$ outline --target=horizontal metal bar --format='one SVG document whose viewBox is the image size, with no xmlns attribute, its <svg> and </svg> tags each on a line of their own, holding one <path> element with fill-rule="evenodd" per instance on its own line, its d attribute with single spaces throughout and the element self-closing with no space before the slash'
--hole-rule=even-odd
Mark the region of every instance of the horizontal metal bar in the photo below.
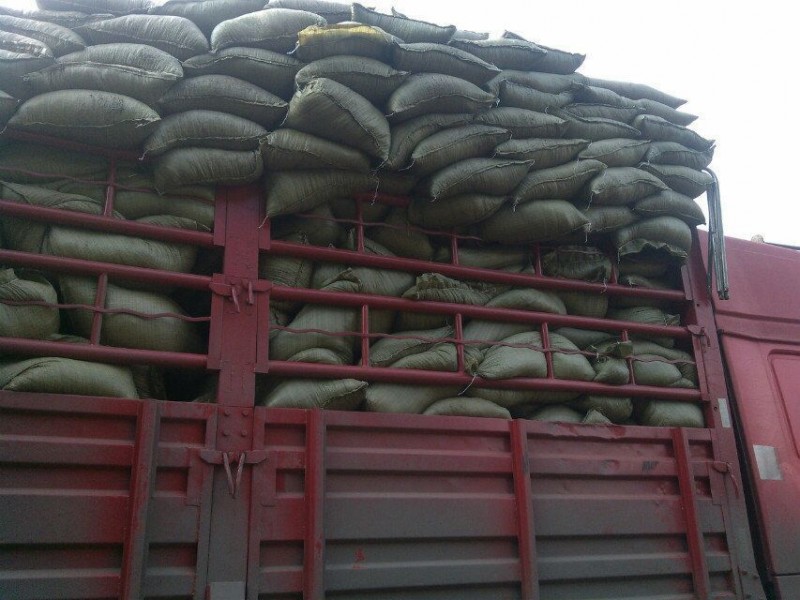
<svg viewBox="0 0 800 600">
<path fill-rule="evenodd" d="M 90 311 L 106 315 L 129 315 L 134 316 L 140 319 L 150 320 L 166 318 L 175 319 L 190 323 L 210 322 L 211 316 L 206 316 L 192 317 L 182 313 L 172 312 L 149 313 L 126 308 L 109 309 L 94 305 L 79 304 L 54 303 L 42 301 L 13 301 L 0 299 L 0 304 L 11 306 L 37 306 L 60 309 L 61 310 L 79 310 Z"/>
<path fill-rule="evenodd" d="M 213 247 L 213 234 L 209 232 L 198 231 L 160 226 L 151 224 L 77 212 L 29 205 L 0 199 L 0 214 L 4 216 L 49 222 L 61 226 L 69 226 L 152 239 L 169 242 L 205 247 Z"/>
<path fill-rule="evenodd" d="M 101 156 L 109 159 L 113 159 L 131 162 L 143 162 L 139 153 L 131 151 L 112 149 L 89 145 L 61 138 L 37 134 L 14 130 L 13 128 L 6 128 L 2 134 L 2 138 L 45 145 L 56 148 Z"/>
<path fill-rule="evenodd" d="M 98 275 L 106 272 L 109 276 L 132 281 L 164 285 L 207 291 L 212 280 L 210 276 L 163 271 L 153 269 L 63 257 L 0 249 L 0 263 L 17 267 L 25 267 L 81 275 Z"/>
<path fill-rule="evenodd" d="M 206 369 L 207 355 L 102 346 L 16 338 L 0 337 L 0 355 L 14 354 L 36 356 L 54 356 L 79 360 L 129 365 L 155 364 L 166 367 L 193 369 Z"/>
<path fill-rule="evenodd" d="M 539 323 L 546 322 L 552 326 L 574 327 L 587 329 L 619 331 L 626 330 L 632 333 L 638 333 L 686 339 L 691 335 L 687 328 L 676 326 L 665 326 L 616 320 L 510 309 L 440 302 L 411 300 L 400 298 L 343 292 L 334 292 L 282 286 L 272 286 L 270 293 L 271 299 L 283 301 L 308 302 L 318 304 L 358 307 L 367 304 L 374 309 L 384 309 L 409 312 L 439 314 L 461 314 L 468 317 L 488 320 L 527 323 Z"/>
<path fill-rule="evenodd" d="M 351 266 L 359 266 L 390 269 L 419 273 L 433 272 L 458 279 L 469 280 L 554 290 L 581 292 L 631 297 L 658 299 L 676 302 L 686 301 L 685 292 L 677 290 L 662 290 L 638 288 L 616 284 L 595 283 L 537 275 L 510 273 L 503 271 L 478 268 L 414 259 L 365 254 L 352 251 L 273 240 L 265 251 L 272 253 L 323 262 L 345 263 Z"/>
<path fill-rule="evenodd" d="M 378 367 L 344 366 L 282 361 L 269 361 L 269 374 L 283 377 L 348 378 L 402 384 L 425 385 L 443 385 L 467 387 L 565 392 L 575 392 L 608 396 L 646 398 L 693 402 L 702 402 L 701 392 L 695 389 L 677 388 L 668 388 L 638 385 L 624 385 L 616 386 L 598 383 L 556 379 L 520 378 L 505 380 L 487 380 L 459 373 Z"/>
</svg>

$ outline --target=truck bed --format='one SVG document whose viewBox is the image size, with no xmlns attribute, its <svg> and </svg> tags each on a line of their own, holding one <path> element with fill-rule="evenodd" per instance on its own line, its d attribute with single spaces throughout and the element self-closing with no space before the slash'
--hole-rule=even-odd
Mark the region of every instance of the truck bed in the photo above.
<svg viewBox="0 0 800 600">
<path fill-rule="evenodd" d="M 701 382 L 698 390 L 567 382 L 552 377 L 497 384 L 546 390 L 577 389 L 702 403 L 707 427 L 697 429 L 564 424 L 531 421 L 273 409 L 253 406 L 256 374 L 349 377 L 405 383 L 431 378 L 432 382 L 468 385 L 475 379 L 463 373 L 430 373 L 376 368 L 368 365 L 330 366 L 274 361 L 268 358 L 269 301 L 299 299 L 363 307 L 361 341 L 368 344 L 368 309 L 394 305 L 412 308 L 413 301 L 353 294 L 327 295 L 314 290 L 274 289 L 257 275 L 258 253 L 313 253 L 321 259 L 384 268 L 432 269 L 455 276 L 481 276 L 480 270 L 365 254 L 272 241 L 263 218 L 263 200 L 257 188 L 228 188 L 218 193 L 214 234 L 161 231 L 126 223 L 112 225 L 129 234 L 224 248 L 222 271 L 211 276 L 186 275 L 0 250 L 0 262 L 43 269 L 131 278 L 146 282 L 211 290 L 209 353 L 188 354 L 1 338 L 0 351 L 64 356 L 126 364 L 144 363 L 220 372 L 216 402 L 205 404 L 0 391 L 0 598 L 74 599 L 148 598 L 214 600 L 320 598 L 522 598 L 528 600 L 666 600 L 763 598 L 755 565 L 734 433 L 727 418 L 725 378 L 699 244 L 683 271 L 683 290 L 656 292 L 536 276 L 536 282 L 553 289 L 579 289 L 680 300 L 684 306 L 684 326 L 664 329 L 692 347 Z M 542 315 L 442 303 L 421 308 L 493 318 L 529 319 L 546 329 L 549 321 L 591 328 L 597 322 L 585 317 Z M 59 215 L 0 200 L 2 215 L 47 220 Z M 643 324 L 616 323 L 621 333 L 657 331 Z M 87 227 L 102 228 L 113 219 L 81 216 Z M 364 224 L 355 223 L 363 244 Z M 482 273 L 499 281 L 507 275 Z"/>
</svg>

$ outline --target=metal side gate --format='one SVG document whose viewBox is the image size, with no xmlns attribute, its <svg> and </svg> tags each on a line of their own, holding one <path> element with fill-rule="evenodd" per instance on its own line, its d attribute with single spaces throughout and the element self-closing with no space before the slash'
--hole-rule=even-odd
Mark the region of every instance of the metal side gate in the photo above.
<svg viewBox="0 0 800 600">
<path fill-rule="evenodd" d="M 458 261 L 439 263 L 366 254 L 361 208 L 357 208 L 355 252 L 271 240 L 258 188 L 222 189 L 216 203 L 214 232 L 165 232 L 129 221 L 113 224 L 120 233 L 225 248 L 223 269 L 213 276 L 183 275 L 0 249 L 2 263 L 100 276 L 104 273 L 153 283 L 211 290 L 208 355 L 131 350 L 98 345 L 101 316 L 89 345 L 0 338 L 0 351 L 132 364 L 153 364 L 218 371 L 217 403 L 205 404 L 0 392 L 0 599 L 253 600 L 520 598 L 527 600 L 742 600 L 759 597 L 732 432 L 723 427 L 717 399 L 725 395 L 718 349 L 704 331 L 714 331 L 709 302 L 690 293 L 704 288 L 703 265 L 688 265 L 685 291 L 631 290 L 612 281 L 609 285 L 542 277 L 538 248 L 534 276 L 458 266 Z M 492 383 L 498 387 L 603 393 L 702 403 L 709 427 L 694 430 L 618 426 L 595 427 L 527 421 L 256 408 L 257 376 L 360 377 L 370 381 L 439 383 L 463 387 L 474 382 L 464 371 L 462 316 L 535 323 L 547 347 L 548 326 L 609 327 L 598 319 L 275 286 L 259 278 L 259 254 L 265 252 L 378 268 L 399 269 L 553 289 L 667 298 L 687 304 L 692 327 L 672 327 L 616 322 L 623 339 L 630 333 L 670 335 L 693 345 L 700 373 L 700 390 L 556 380 L 548 352 L 548 378 Z M 338 304 L 361 311 L 362 364 L 341 366 L 269 361 L 269 299 Z M 454 315 L 459 372 L 437 373 L 373 367 L 369 365 L 370 309 L 406 310 Z M 20 218 L 53 219 L 52 213 L 0 200 L 0 212 Z M 79 217 L 96 229 L 114 220 L 107 216 Z M 113 172 L 108 195 L 113 204 Z"/>
</svg>

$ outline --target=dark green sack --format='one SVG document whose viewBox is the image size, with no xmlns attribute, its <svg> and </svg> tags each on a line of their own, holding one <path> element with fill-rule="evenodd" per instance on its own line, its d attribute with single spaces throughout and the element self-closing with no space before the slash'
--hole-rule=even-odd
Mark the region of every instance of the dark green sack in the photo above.
<svg viewBox="0 0 800 600">
<path fill-rule="evenodd" d="M 426 138 L 416 146 L 412 154 L 411 172 L 416 176 L 423 177 L 465 159 L 491 156 L 494 149 L 497 145 L 509 139 L 510 133 L 501 128 L 475 124 L 448 129 L 434 134 Z"/>
<path fill-rule="evenodd" d="M 404 121 L 427 114 L 440 113 L 450 114 L 473 113 L 493 106 L 497 101 L 496 96 L 461 78 L 437 73 L 421 73 L 409 77 L 389 98 L 386 108 L 389 118 L 394 122 Z"/>
<path fill-rule="evenodd" d="M 296 46 L 298 33 L 307 27 L 314 26 L 323 26 L 327 24 L 325 19 L 313 13 L 301 10 L 280 8 L 272 8 L 268 10 L 260 10 L 225 21 L 215 27 L 210 37 L 211 49 L 215 52 L 230 47 L 255 47 L 282 53 L 290 52 Z"/>
<path fill-rule="evenodd" d="M 267 136 L 267 130 L 252 121 L 226 113 L 207 110 L 191 110 L 167 116 L 159 122 L 158 126 L 145 143 L 143 156 L 147 157 L 158 156 L 177 148 L 214 148 L 224 150 L 255 150 L 259 148 L 260 140 Z"/>
<path fill-rule="evenodd" d="M 514 139 L 531 138 L 558 138 L 564 135 L 566 128 L 565 120 L 553 115 L 512 107 L 496 107 L 480 113 L 475 117 L 475 122 L 507 129 Z"/>
<path fill-rule="evenodd" d="M 322 78 L 314 80 L 292 98 L 285 123 L 286 127 L 295 129 L 355 148 L 382 162 L 388 159 L 390 146 L 390 131 L 388 122 L 381 112 L 366 99 L 341 84 L 331 80 Z"/>
<path fill-rule="evenodd" d="M 269 134 L 261 143 L 261 152 L 267 169 L 274 171 L 332 169 L 366 172 L 370 171 L 370 164 L 367 156 L 356 150 L 307 133 L 286 128 L 282 128 Z"/>
<path fill-rule="evenodd" d="M 179 60 L 165 52 L 143 44 L 116 43 L 90 47 L 61 57 L 56 64 L 26 76 L 26 80 L 35 94 L 39 94 L 66 89 L 87 89 L 115 93 L 131 97 L 150 105 L 155 104 L 164 93 L 183 77 L 183 70 Z"/>
<path fill-rule="evenodd" d="M 646 140 L 640 140 L 624 138 L 611 138 L 592 142 L 578 155 L 579 160 L 597 160 L 604 163 L 609 167 L 634 167 L 640 164 L 650 148 L 650 142 Z"/>
<path fill-rule="evenodd" d="M 407 80 L 409 73 L 402 70 L 397 70 L 384 63 L 374 59 L 360 56 L 332 56 L 317 60 L 307 65 L 298 71 L 296 78 L 297 89 L 303 89 L 315 79 L 324 78 L 338 82 L 367 99 L 378 107 L 382 107 L 394 91 Z"/>
<path fill-rule="evenodd" d="M 155 187 L 162 193 L 172 191 L 188 185 L 241 185 L 255 182 L 260 178 L 263 170 L 263 162 L 258 151 L 239 151 L 210 148 L 178 148 L 168 152 L 158 158 L 154 168 Z"/>
<path fill-rule="evenodd" d="M 449 44 L 455 47 L 464 50 L 501 69 L 510 69 L 524 71 L 535 71 L 548 52 L 536 44 L 524 40 L 510 39 L 491 39 L 489 40 L 452 40 Z"/>
<path fill-rule="evenodd" d="M 160 119 L 159 115 L 144 103 L 129 97 L 107 92 L 86 90 L 62 90 L 36 96 L 21 105 L 8 124 L 10 128 L 29 133 L 48 135 L 94 145 L 117 149 L 136 149 L 154 131 Z"/>
<path fill-rule="evenodd" d="M 285 100 L 290 99 L 294 91 L 295 77 L 302 65 L 300 61 L 287 55 L 262 49 L 237 47 L 228 48 L 216 53 L 198 55 L 182 63 L 187 77 L 218 74 L 232 76 L 256 85 Z"/>
<path fill-rule="evenodd" d="M 45 278 L 37 273 L 20 271 L 19 275 L 12 269 L 0 270 L 0 336 L 25 338 L 44 339 L 58 332 L 60 324 L 57 293 L 52 284 Z M 6 304 L 6 302 L 18 302 L 22 304 Z"/>
<path fill-rule="evenodd" d="M 409 43 L 394 45 L 393 62 L 397 68 L 414 73 L 442 73 L 460 78 L 479 86 L 483 86 L 500 72 L 496 67 L 465 51 L 454 47 L 435 43 Z"/>
<path fill-rule="evenodd" d="M 532 243 L 544 241 L 556 240 L 584 228 L 588 221 L 575 206 L 565 200 L 536 200 L 518 205 L 516 208 L 506 206 L 478 226 L 482 237 L 486 240 L 513 244 Z"/>
<path fill-rule="evenodd" d="M 530 168 L 531 163 L 527 161 L 515 161 L 486 158 L 470 158 L 444 168 L 421 182 L 417 188 L 418 192 L 434 199 L 445 198 L 470 193 L 489 194 L 497 196 L 503 196 L 511 193 L 525 176 Z"/>
<path fill-rule="evenodd" d="M 498 145 L 495 151 L 495 157 L 522 160 L 533 160 L 535 169 L 539 170 L 559 166 L 572 161 L 590 144 L 587 140 L 534 138 L 527 139 L 511 139 Z"/>
<path fill-rule="evenodd" d="M 585 184 L 606 168 L 604 164 L 595 160 L 581 160 L 550 168 L 532 171 L 525 178 L 514 192 L 514 201 L 516 205 L 534 200 L 560 199 L 569 200 L 576 196 Z"/>
<path fill-rule="evenodd" d="M 355 2 L 352 6 L 352 19 L 357 22 L 378 27 L 405 42 L 410 43 L 424 42 L 435 43 L 447 43 L 452 37 L 456 30 L 455 26 L 442 26 L 417 20 L 410 19 L 396 14 L 391 15 L 383 14 L 365 7 Z"/>
<path fill-rule="evenodd" d="M 208 51 L 209 47 L 207 38 L 194 23 L 182 17 L 159 15 L 132 14 L 111 19 L 88 22 L 78 28 L 79 33 L 93 44 L 126 43 L 133 43 L 149 45 L 164 51 L 183 61 Z"/>
<path fill-rule="evenodd" d="M 180 81 L 161 97 L 159 104 L 161 114 L 165 115 L 200 109 L 226 113 L 250 120 L 269 130 L 276 128 L 284 120 L 289 104 L 277 96 L 247 81 L 227 75 L 217 75 L 198 76 Z"/>
<path fill-rule="evenodd" d="M 220 23 L 264 8 L 264 0 L 166 0 L 168 1 L 150 7 L 148 12 L 152 14 L 177 16 L 185 18 L 195 23 L 206 36 L 210 36 L 214 28 Z M 270 4 L 276 4 L 283 0 L 273 0 Z M 286 8 L 295 8 L 287 6 Z"/>
</svg>

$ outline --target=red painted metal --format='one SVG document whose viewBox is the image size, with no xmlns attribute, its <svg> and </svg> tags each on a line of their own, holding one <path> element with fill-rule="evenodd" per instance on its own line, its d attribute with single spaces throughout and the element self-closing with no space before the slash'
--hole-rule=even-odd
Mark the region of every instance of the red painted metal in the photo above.
<svg viewBox="0 0 800 600">
<path fill-rule="evenodd" d="M 455 338 L 454 343 L 456 344 L 457 358 L 457 368 L 459 373 L 463 373 L 465 369 L 464 347 L 463 324 L 463 315 L 459 312 L 454 315 L 454 328 Z"/>
<path fill-rule="evenodd" d="M 0 200 L 0 215 L 17 218 L 57 223 L 63 225 L 158 240 L 167 242 L 187 244 L 202 247 L 212 247 L 212 234 L 207 232 L 165 227 L 151 224 L 124 220 L 107 215 L 102 216 L 22 204 L 6 200 Z"/>
<path fill-rule="evenodd" d="M 731 401 L 742 442 L 742 452 L 747 468 L 747 488 L 752 496 L 751 508 L 762 555 L 761 569 L 779 600 L 788 600 L 800 597 L 800 506 L 796 500 L 800 495 L 800 411 L 796 393 L 800 386 L 800 312 L 796 299 L 800 289 L 800 253 L 794 250 L 738 240 L 728 240 L 728 251 L 731 300 L 715 301 L 714 306 L 733 394 Z"/>
<path fill-rule="evenodd" d="M 742 488 L 743 475 L 739 463 L 740 453 L 729 412 L 731 400 L 726 380 L 726 369 L 723 363 L 720 339 L 715 335 L 717 315 L 715 309 L 715 298 L 707 287 L 706 268 L 702 254 L 699 250 L 692 253 L 682 272 L 685 289 L 690 300 L 685 315 L 687 321 L 695 324 L 692 328 L 692 343 L 701 391 L 705 400 L 706 421 L 711 431 L 715 455 L 720 459 L 712 474 L 712 482 L 717 482 L 718 494 L 726 522 L 742 524 L 749 521 L 745 499 L 745 492 Z M 738 576 L 734 581 L 737 596 L 763 598 L 764 592 L 756 568 L 753 552 L 753 541 L 747 528 L 729 528 L 727 543 L 734 564 L 738 565 Z M 706 233 L 697 231 L 692 244 L 697 249 L 707 248 Z M 729 256 L 729 264 L 735 264 L 736 256 Z"/>
<path fill-rule="evenodd" d="M 160 421 L 157 403 L 143 403 L 140 410 L 139 425 L 135 442 L 137 450 L 134 465 L 141 465 L 132 472 L 131 495 L 131 509 L 129 518 L 128 533 L 123 548 L 123 561 L 121 577 L 122 600 L 135 600 L 142 596 L 142 586 L 147 558 L 146 526 L 155 474 L 154 461 Z"/>
<path fill-rule="evenodd" d="M 511 380 L 485 380 L 469 375 L 408 369 L 329 365 L 282 361 L 270 361 L 270 374 L 287 377 L 348 378 L 397 383 L 437 385 L 488 387 L 503 389 L 527 389 L 553 391 L 579 391 L 590 394 L 630 397 L 644 397 L 682 401 L 701 401 L 700 391 L 684 388 L 668 388 L 639 385 L 624 385 L 614 386 L 606 384 L 546 378 L 515 378 Z"/>
<path fill-rule="evenodd" d="M 359 307 L 366 302 L 373 308 L 436 314 L 459 314 L 478 319 L 528 323 L 540 323 L 545 321 L 555 326 L 619 331 L 626 329 L 631 332 L 688 339 L 691 335 L 686 327 L 654 325 L 596 318 L 487 307 L 474 305 L 452 304 L 444 302 L 409 300 L 408 299 L 344 292 L 329 292 L 318 290 L 274 286 L 271 291 L 271 296 L 278 300 L 287 300 L 317 304 L 333 304 L 345 306 Z"/>
<path fill-rule="evenodd" d="M 706 557 L 705 541 L 699 520 L 695 475 L 691 470 L 691 460 L 688 437 L 685 429 L 673 429 L 673 444 L 678 472 L 679 487 L 683 512 L 686 523 L 686 529 L 689 553 L 692 564 L 692 573 L 695 597 L 699 600 L 710 600 L 710 582 Z"/>
<path fill-rule="evenodd" d="M 265 431 L 255 437 L 269 455 L 258 480 L 270 497 L 263 499 L 252 534 L 258 538 L 258 575 L 249 577 L 249 595 L 315 598 L 320 575 L 317 552 L 324 552 L 323 590 L 330 596 L 385 598 L 431 597 L 492 598 L 635 598 L 694 597 L 693 560 L 686 543 L 688 533 L 682 507 L 681 472 L 690 473 L 696 482 L 696 524 L 708 547 L 707 568 L 713 598 L 735 598 L 736 566 L 724 542 L 730 528 L 724 508 L 711 486 L 715 447 L 710 429 L 684 430 L 687 453 L 674 453 L 674 433 L 668 429 L 617 426 L 600 428 L 535 422 L 331 412 L 327 413 L 257 408 L 257 416 Z M 314 518 L 324 518 L 324 541 L 309 532 L 322 526 Z M 311 547 L 308 540 L 319 540 L 325 547 Z"/>
<path fill-rule="evenodd" d="M 516 420 L 510 423 L 511 431 L 511 446 L 514 488 L 517 509 L 520 570 L 521 596 L 522 600 L 539 600 L 538 571 L 533 510 L 533 497 L 531 479 L 531 467 L 527 444 L 527 435 L 524 422 L 520 420 Z"/>
<path fill-rule="evenodd" d="M 214 234 L 161 228 L 109 218 L 117 188 L 113 163 L 107 181 L 106 216 L 69 214 L 0 201 L 2 214 L 224 250 L 223 272 L 207 277 L 0 250 L 0 263 L 206 291 L 212 298 L 208 356 L 28 340 L 0 339 L 0 352 L 61 356 L 107 362 L 218 370 L 218 396 L 211 405 L 0 392 L 0 515 L 12 515 L 10 522 L 0 519 L 0 598 L 187 598 L 210 600 L 230 594 L 250 600 L 321 597 L 534 599 L 579 598 L 760 598 L 742 497 L 733 431 L 723 425 L 718 399 L 726 395 L 711 303 L 705 294 L 702 263 L 696 252 L 684 271 L 684 290 L 646 290 L 615 284 L 590 283 L 543 276 L 540 245 L 531 249 L 535 276 L 459 266 L 457 248 L 472 237 L 439 232 L 452 246 L 450 264 L 366 254 L 361 202 L 355 220 L 356 252 L 271 240 L 259 187 L 228 188 L 217 194 Z M 358 378 L 369 381 L 546 390 L 698 402 L 705 406 L 709 428 L 692 430 L 612 426 L 602 427 L 488 419 L 264 409 L 256 406 L 256 374 L 272 377 Z M 684 309 L 685 327 L 667 327 L 563 315 L 280 287 L 259 279 L 259 263 L 280 255 L 538 288 L 664 300 Z M 560 325 L 637 334 L 667 335 L 693 347 L 701 380 L 698 390 L 557 380 L 553 376 L 549 332 Z M 362 348 L 361 365 L 333 366 L 268 360 L 269 304 L 271 299 L 345 306 L 361 312 L 361 329 L 350 333 Z M 443 373 L 369 367 L 369 312 L 382 309 L 453 315 L 459 372 Z M 464 374 L 464 317 L 539 325 L 548 359 L 548 378 L 489 382 Z M 792 590 L 794 572 L 781 571 L 775 586 Z M 380 196 L 377 201 L 404 207 L 408 199 Z M 776 322 L 792 327 L 791 317 Z"/>
<path fill-rule="evenodd" d="M 261 248 L 279 255 L 310 259 L 321 262 L 338 262 L 361 266 L 399 270 L 418 273 L 434 272 L 457 279 L 474 280 L 535 288 L 646 298 L 656 298 L 676 302 L 685 301 L 685 293 L 675 290 L 658 290 L 638 288 L 616 284 L 604 284 L 534 275 L 517 274 L 500 271 L 413 259 L 365 254 L 353 251 L 299 244 L 272 239 L 267 246 Z"/>
<path fill-rule="evenodd" d="M 224 405 L 237 406 L 253 406 L 255 391 L 255 368 L 257 360 L 259 305 L 255 298 L 266 287 L 258 285 L 258 230 L 256 226 L 260 219 L 261 205 L 251 201 L 259 194 L 255 187 L 225 189 L 219 196 L 217 204 L 225 204 L 226 231 L 233 234 L 226 239 L 224 262 L 224 274 L 216 277 L 214 282 L 223 286 L 225 295 L 216 292 L 212 299 L 211 347 L 214 351 L 212 367 L 220 370 L 217 402 Z"/>
<path fill-rule="evenodd" d="M 324 600 L 325 596 L 324 572 L 325 568 L 325 539 L 324 520 L 325 504 L 322 500 L 325 496 L 326 449 L 325 414 L 321 411 L 307 411 L 305 490 L 310 501 L 306 502 L 303 574 L 303 600 Z"/>
<path fill-rule="evenodd" d="M 194 590 L 205 581 L 204 557 L 208 552 L 208 529 L 206 523 L 211 508 L 209 468 L 194 458 L 214 440 L 208 435 L 214 427 L 216 407 L 206 405 L 0 392 L 0 505 L 2 509 L 0 544 L 0 597 L 11 599 L 32 598 L 81 599 L 180 597 L 202 599 Z"/>
<path fill-rule="evenodd" d="M 106 273 L 98 275 L 94 303 L 92 308 L 94 311 L 92 317 L 92 322 L 89 339 L 89 344 L 96 345 L 100 343 L 103 313 L 100 309 L 105 309 L 107 288 L 108 282 L 108 277 Z"/>
<path fill-rule="evenodd" d="M 36 356 L 56 356 L 80 360 L 104 362 L 129 365 L 146 364 L 156 364 L 173 368 L 202 369 L 206 367 L 207 361 L 207 355 L 134 349 L 47 341 L 0 337 L 0 353 L 16 354 Z"/>
<path fill-rule="evenodd" d="M 723 334 L 729 333 L 738 337 L 747 336 L 764 340 L 794 344 L 800 337 L 800 319 L 798 315 L 797 300 L 800 295 L 800 283 L 797 251 L 765 244 L 759 244 L 730 238 L 727 243 L 729 255 L 729 278 L 732 286 L 736 285 L 737 293 L 726 301 L 716 301 L 714 307 L 717 324 Z"/>
<path fill-rule="evenodd" d="M 78 259 L 44 255 L 38 255 L 16 251 L 0 249 L 0 262 L 7 265 L 25 267 L 57 272 L 81 275 L 99 275 L 106 272 L 109 276 L 130 281 L 168 286 L 174 286 L 200 290 L 207 290 L 211 281 L 209 276 L 160 271 L 146 268 L 121 265 Z"/>
<path fill-rule="evenodd" d="M 369 367 L 370 338 L 369 335 L 369 305 L 365 304 L 361 307 L 360 337 L 361 355 L 361 367 Z"/>
</svg>

